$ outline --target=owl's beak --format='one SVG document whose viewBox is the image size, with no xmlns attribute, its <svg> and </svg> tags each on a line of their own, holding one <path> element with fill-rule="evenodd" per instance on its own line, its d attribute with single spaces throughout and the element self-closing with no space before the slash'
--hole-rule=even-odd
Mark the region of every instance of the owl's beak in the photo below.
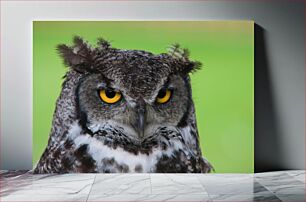
<svg viewBox="0 0 306 202">
<path fill-rule="evenodd" d="M 134 124 L 133 124 L 138 134 L 140 139 L 142 139 L 144 136 L 145 124 L 146 120 L 146 109 L 145 102 L 142 100 L 140 100 L 136 106 L 136 120 L 135 118 L 136 123 Z"/>
</svg>

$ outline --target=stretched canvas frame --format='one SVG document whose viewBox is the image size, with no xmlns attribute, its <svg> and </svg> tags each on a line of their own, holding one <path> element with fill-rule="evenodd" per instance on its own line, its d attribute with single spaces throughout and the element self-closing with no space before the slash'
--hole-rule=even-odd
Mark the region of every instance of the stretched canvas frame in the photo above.
<svg viewBox="0 0 306 202">
<path fill-rule="evenodd" d="M 217 172 L 253 172 L 254 162 L 254 22 L 248 21 L 120 21 L 33 21 L 33 28 L 33 113 L 33 165 L 35 165 L 46 145 L 51 126 L 52 118 L 56 99 L 59 94 L 60 88 L 62 82 L 61 78 L 67 70 L 55 50 L 56 45 L 60 43 L 71 43 L 72 35 L 80 35 L 90 42 L 95 43 L 97 38 L 102 36 L 111 41 L 114 46 L 126 49 L 133 49 L 148 50 L 156 54 L 165 52 L 168 46 L 177 42 L 190 50 L 192 59 L 198 60 L 204 64 L 202 69 L 191 77 L 191 81 L 201 142 L 202 152 L 213 165 Z"/>
</svg>

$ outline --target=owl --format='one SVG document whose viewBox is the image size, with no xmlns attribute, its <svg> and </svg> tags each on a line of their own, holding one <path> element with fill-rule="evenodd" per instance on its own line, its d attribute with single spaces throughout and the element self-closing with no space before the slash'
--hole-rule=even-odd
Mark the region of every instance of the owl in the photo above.
<svg viewBox="0 0 306 202">
<path fill-rule="evenodd" d="M 109 42 L 101 38 L 95 46 L 90 45 L 77 35 L 73 40 L 73 45 L 69 46 L 62 44 L 56 47 L 68 70 L 64 78 L 60 95 L 56 103 L 56 107 L 53 117 L 52 126 L 47 146 L 33 172 L 38 173 L 132 173 L 136 172 L 157 173 L 207 173 L 213 169 L 210 163 L 202 156 L 199 139 L 189 73 L 193 73 L 201 67 L 200 62 L 189 60 L 189 53 L 187 49 L 181 49 L 179 45 L 173 45 L 167 53 L 157 54 L 141 50 L 128 50 L 113 48 Z"/>
</svg>

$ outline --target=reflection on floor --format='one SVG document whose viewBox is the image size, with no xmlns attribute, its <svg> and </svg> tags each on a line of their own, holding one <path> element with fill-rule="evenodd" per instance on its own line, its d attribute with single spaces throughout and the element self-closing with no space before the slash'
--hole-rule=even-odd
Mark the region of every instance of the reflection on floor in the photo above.
<svg viewBox="0 0 306 202">
<path fill-rule="evenodd" d="M 305 201 L 305 171 L 296 171 L 285 171 L 251 174 L 75 174 L 53 175 L 33 175 L 25 171 L 1 171 L 0 196 L 0 201 L 98 201 L 100 202 L 107 201 L 193 201 L 289 201 L 296 202 Z"/>
</svg>

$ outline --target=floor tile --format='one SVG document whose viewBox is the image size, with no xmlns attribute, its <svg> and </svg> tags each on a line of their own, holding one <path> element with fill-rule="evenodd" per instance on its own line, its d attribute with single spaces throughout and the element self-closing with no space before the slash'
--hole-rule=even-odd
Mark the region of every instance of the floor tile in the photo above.
<svg viewBox="0 0 306 202">
<path fill-rule="evenodd" d="M 277 194 L 277 197 L 281 199 L 284 202 L 305 202 L 305 193 L 303 194 Z"/>
<path fill-rule="evenodd" d="M 62 175 L 34 175 L 24 176 L 4 181 L 3 182 L 5 185 L 3 189 L 1 189 L 1 196 L 5 196 L 10 194 L 15 195 L 29 195 L 33 194 L 38 195 L 50 195 L 55 194 L 53 195 L 76 194 L 88 194 L 92 185 L 94 181 L 95 174 L 64 174 Z"/>
<path fill-rule="evenodd" d="M 277 173 L 279 174 L 275 174 L 257 177 L 255 178 L 260 184 L 264 186 L 270 191 L 276 194 L 304 194 L 306 190 L 305 189 L 305 183 L 302 182 L 294 178 L 286 173 Z"/>
<path fill-rule="evenodd" d="M 37 195 L 33 194 L 29 195 L 18 195 L 12 194 L 7 196 L 1 197 L 1 202 L 19 202 L 17 201 L 24 202 L 33 202 L 31 201 L 40 202 L 47 202 L 45 201 L 52 202 L 57 202 L 55 201 L 62 202 L 68 202 L 72 201 L 81 202 L 86 202 L 88 195 L 82 195 L 78 194 L 72 195 L 64 194 L 66 195 L 59 195 L 55 194 L 51 195 Z"/>
<path fill-rule="evenodd" d="M 305 181 L 303 181 L 305 176 L 305 171 L 287 171 L 251 174 L 76 174 L 54 175 L 36 175 L 23 171 L 6 171 L 0 172 L 1 189 L 0 192 L 1 201 L 85 201 L 88 197 L 88 201 L 102 202 L 109 201 L 194 201 L 270 201 L 299 202 L 305 200 Z"/>
<path fill-rule="evenodd" d="M 8 170 L 0 170 L 0 176 L 3 174 L 8 172 Z"/>
<path fill-rule="evenodd" d="M 130 195 L 90 195 L 88 199 L 88 202 L 110 202 L 112 201 L 117 202 L 136 201 L 143 202 L 141 201 L 154 202 L 163 201 L 163 202 L 167 201 L 180 202 L 189 202 L 187 201 L 194 202 L 210 202 L 213 200 L 209 199 L 208 195 L 197 194 L 195 195 L 158 195 L 154 194 L 146 195 L 140 195 L 132 194 Z"/>
<path fill-rule="evenodd" d="M 227 201 L 236 202 L 240 201 L 243 202 L 258 201 L 262 201 L 277 202 L 281 202 L 281 200 L 279 198 L 274 195 L 270 194 L 266 195 L 256 195 L 258 194 L 250 195 L 236 195 L 229 194 L 225 195 L 210 195 L 210 196 L 214 202 L 217 201 Z"/>
<path fill-rule="evenodd" d="M 215 175 L 198 175 L 198 178 L 201 184 L 202 184 L 209 195 L 220 195 L 224 194 L 245 195 L 252 195 L 255 191 L 255 193 L 260 192 L 266 192 L 267 190 L 262 187 L 259 183 L 255 182 L 254 181 L 252 175 L 244 174 L 217 174 Z"/>
<path fill-rule="evenodd" d="M 257 179 L 274 179 L 291 179 L 291 177 L 296 176 L 303 175 L 305 176 L 306 171 L 304 170 L 287 170 L 283 171 L 275 171 L 271 172 L 255 173 L 254 176 Z"/>
<path fill-rule="evenodd" d="M 151 178 L 152 192 L 152 194 L 159 194 L 174 195 L 187 194 L 191 195 L 194 194 L 198 194 L 207 195 L 207 193 L 205 189 L 200 183 L 198 179 L 196 174 L 150 174 Z"/>
<path fill-rule="evenodd" d="M 306 176 L 305 175 L 305 171 L 293 171 L 289 172 L 286 172 L 287 174 L 293 177 L 293 178 L 302 182 L 305 183 Z"/>
<path fill-rule="evenodd" d="M 257 177 L 262 177 L 271 176 L 280 175 L 284 173 L 289 172 L 289 170 L 285 170 L 287 171 L 276 171 L 266 172 L 262 172 L 254 173 L 254 176 Z"/>
<path fill-rule="evenodd" d="M 266 187 L 262 185 L 258 182 L 254 180 L 253 185 L 253 194 L 260 195 L 260 194 L 264 195 L 268 194 L 272 194 L 272 192 L 266 188 Z"/>
<path fill-rule="evenodd" d="M 28 174 L 28 173 L 20 175 L 16 175 L 16 172 L 12 173 L 13 172 L 7 172 L 1 176 L 0 182 L 1 186 L 0 192 L 0 196 L 4 196 L 10 193 L 13 193 L 19 190 L 29 186 L 32 185 L 33 182 L 50 176 L 51 175 L 36 175 Z"/>
<path fill-rule="evenodd" d="M 264 184 L 266 188 L 273 192 L 273 193 L 278 194 L 302 194 L 306 192 L 305 187 L 305 185 L 296 184 L 290 183 L 292 184 L 272 184 L 266 185 Z"/>
<path fill-rule="evenodd" d="M 32 171 L 26 170 L 10 170 L 12 171 L 5 170 L 1 170 L 0 173 L 0 177 L 3 178 L 14 177 L 24 175 L 29 173 Z"/>
<path fill-rule="evenodd" d="M 93 185 L 90 193 L 93 195 L 102 195 L 106 194 L 110 195 L 115 194 L 151 194 L 150 175 L 148 174 L 97 174 L 95 181 Z"/>
</svg>

